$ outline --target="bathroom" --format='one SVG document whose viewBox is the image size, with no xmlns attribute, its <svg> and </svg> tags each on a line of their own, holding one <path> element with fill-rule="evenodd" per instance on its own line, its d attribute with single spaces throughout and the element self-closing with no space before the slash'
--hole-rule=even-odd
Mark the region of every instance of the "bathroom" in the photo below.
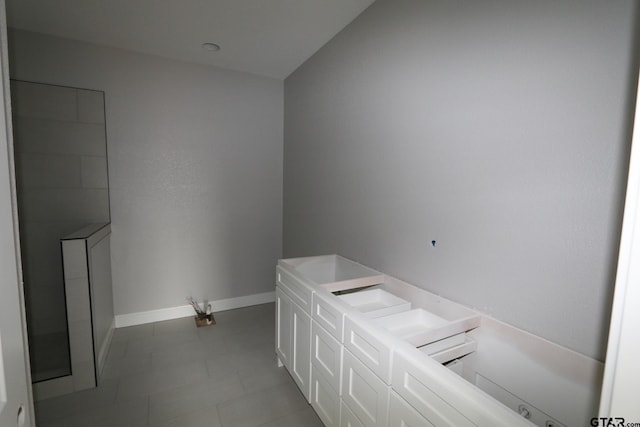
<svg viewBox="0 0 640 427">
<path fill-rule="evenodd" d="M 214 301 L 230 308 L 273 301 L 274 271 L 278 258 L 337 253 L 469 306 L 597 360 L 604 361 L 622 216 L 638 59 L 635 53 L 636 11 L 632 1 L 617 1 L 614 6 L 590 5 L 577 8 L 550 1 L 537 6 L 493 1 L 484 6 L 470 2 L 460 7 L 439 2 L 377 1 L 311 59 L 287 71 L 264 68 L 260 74 L 203 65 L 52 35 L 35 28 L 21 29 L 9 13 L 9 66 L 12 79 L 104 92 L 107 141 L 114 321 L 116 328 L 185 316 L 185 297 Z"/>
</svg>

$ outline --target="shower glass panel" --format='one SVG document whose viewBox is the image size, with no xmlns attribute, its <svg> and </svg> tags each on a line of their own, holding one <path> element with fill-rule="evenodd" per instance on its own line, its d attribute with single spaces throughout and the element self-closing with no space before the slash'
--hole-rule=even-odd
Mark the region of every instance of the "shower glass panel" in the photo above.
<svg viewBox="0 0 640 427">
<path fill-rule="evenodd" d="M 13 80 L 11 86 L 18 205 L 25 297 L 32 377 L 33 383 L 70 375 L 71 370 L 67 313 L 60 239 L 90 223 L 106 223 L 110 220 L 104 104 L 104 92 Z"/>
</svg>

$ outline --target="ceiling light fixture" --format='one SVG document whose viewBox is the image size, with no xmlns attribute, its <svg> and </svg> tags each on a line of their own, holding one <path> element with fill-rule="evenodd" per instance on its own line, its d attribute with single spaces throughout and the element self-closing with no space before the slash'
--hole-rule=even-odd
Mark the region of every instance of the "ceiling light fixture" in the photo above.
<svg viewBox="0 0 640 427">
<path fill-rule="evenodd" d="M 202 44 L 201 47 L 205 50 L 213 52 L 220 51 L 221 48 L 220 45 L 214 43 L 208 42 L 206 42 Z"/>
</svg>

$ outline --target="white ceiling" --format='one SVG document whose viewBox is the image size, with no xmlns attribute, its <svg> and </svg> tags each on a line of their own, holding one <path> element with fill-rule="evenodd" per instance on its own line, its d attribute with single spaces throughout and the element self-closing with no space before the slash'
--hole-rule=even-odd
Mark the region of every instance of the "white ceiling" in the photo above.
<svg viewBox="0 0 640 427">
<path fill-rule="evenodd" d="M 54 0 L 6 0 L 8 25 L 12 27 L 180 60 L 211 65 L 283 79 L 293 71 L 371 4 L 376 0 Z M 201 48 L 203 42 L 218 43 L 223 49 L 212 53 Z"/>
</svg>

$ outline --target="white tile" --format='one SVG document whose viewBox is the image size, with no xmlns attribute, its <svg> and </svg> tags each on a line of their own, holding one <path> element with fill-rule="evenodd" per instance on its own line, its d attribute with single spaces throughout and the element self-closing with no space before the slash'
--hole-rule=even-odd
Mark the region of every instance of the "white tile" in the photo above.
<svg viewBox="0 0 640 427">
<path fill-rule="evenodd" d="M 107 142 L 104 124 L 94 124 L 78 123 L 73 125 L 73 138 L 68 142 L 69 148 L 73 150 L 73 152 L 80 154 L 107 157 Z"/>
<path fill-rule="evenodd" d="M 81 159 L 81 180 L 83 188 L 97 188 L 108 189 L 108 184 L 107 161 L 106 157 L 88 156 L 83 156 Z"/>
<path fill-rule="evenodd" d="M 57 154 L 75 155 L 106 156 L 106 137 L 104 124 L 95 124 L 68 122 L 63 122 L 30 118 L 16 118 L 14 122 L 14 143 L 17 153 L 34 153 Z"/>
<path fill-rule="evenodd" d="M 67 306 L 67 317 L 70 322 L 82 321 L 87 322 L 91 322 L 91 316 L 90 299 L 88 286 L 88 282 L 86 278 L 77 278 L 73 279 L 65 279 L 65 290 Z"/>
<path fill-rule="evenodd" d="M 50 189 L 34 189 L 24 194 L 22 200 L 24 221 L 74 221 L 82 224 L 102 222 L 109 222 L 109 201 L 107 189 L 71 189 L 54 188 Z"/>
<path fill-rule="evenodd" d="M 82 363 L 93 362 L 94 355 L 93 352 L 93 347 L 91 323 L 90 321 L 81 320 L 79 321 L 69 321 L 68 324 L 70 346 L 74 375 L 76 374 L 76 363 Z"/>
<path fill-rule="evenodd" d="M 25 82 L 17 82 L 13 85 L 12 104 L 15 113 L 19 116 L 51 119 L 67 121 L 75 121 L 77 118 L 77 109 L 76 90 L 71 88 L 50 85 Z"/>
<path fill-rule="evenodd" d="M 96 386 L 95 379 L 95 375 L 93 366 L 93 362 L 79 362 L 72 365 L 73 372 L 72 379 L 73 377 L 74 390 L 83 390 L 92 389 Z"/>
<path fill-rule="evenodd" d="M 105 118 L 104 115 L 104 93 L 99 91 L 77 89 L 78 109 L 78 119 L 80 122 L 91 123 L 104 123 Z"/>
<path fill-rule="evenodd" d="M 67 327 L 66 322 L 66 318 L 64 310 L 59 310 L 63 313 L 56 312 L 46 313 L 40 313 L 32 318 L 31 323 L 29 326 L 32 334 L 44 335 L 66 331 Z M 33 306 L 34 310 L 38 311 L 39 307 Z"/>
<path fill-rule="evenodd" d="M 63 254 L 63 259 L 64 277 L 67 279 L 86 278 L 88 287 L 88 277 L 86 253 L 85 242 L 82 240 L 69 240 L 62 242 Z"/>
<path fill-rule="evenodd" d="M 81 187 L 81 178 L 80 157 L 76 155 L 42 154 L 37 153 L 25 153 L 18 156 L 18 163 L 16 169 L 19 188 L 23 191 L 28 191 L 29 188 L 77 188 Z"/>
</svg>

